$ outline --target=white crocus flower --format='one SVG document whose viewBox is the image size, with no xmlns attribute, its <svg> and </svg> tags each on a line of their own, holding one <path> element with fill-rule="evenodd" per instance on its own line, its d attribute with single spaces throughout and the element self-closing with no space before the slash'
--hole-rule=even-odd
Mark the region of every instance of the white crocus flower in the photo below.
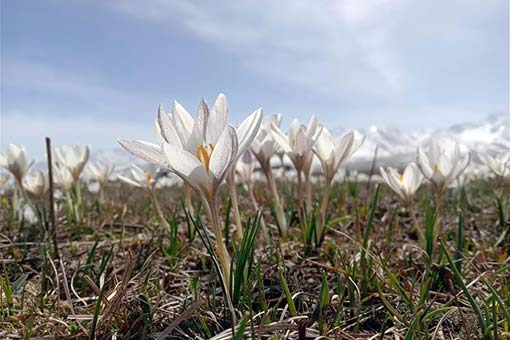
<svg viewBox="0 0 510 340">
<path fill-rule="evenodd" d="M 28 193 L 38 200 L 42 199 L 47 192 L 49 188 L 48 178 L 42 171 L 38 171 L 34 173 L 26 176 L 23 180 L 23 186 Z"/>
<path fill-rule="evenodd" d="M 239 160 L 236 166 L 236 171 L 239 175 L 243 184 L 244 184 L 247 189 L 251 185 L 253 172 L 255 167 L 253 160 L 253 155 L 252 157 L 251 151 L 247 150 L 242 156 Z"/>
<path fill-rule="evenodd" d="M 402 174 L 399 174 L 396 169 L 389 167 L 385 171 L 381 166 L 380 173 L 382 177 L 389 187 L 398 194 L 403 201 L 407 204 L 409 204 L 413 201 L 414 195 L 416 191 L 419 187 L 423 179 L 423 176 L 414 161 L 407 166 Z"/>
<path fill-rule="evenodd" d="M 175 101 L 172 110 L 171 114 L 165 112 L 161 106 L 158 108 L 158 118 L 155 123 L 156 137 L 160 145 L 166 144 L 177 145 L 183 149 L 193 154 L 197 152 L 197 148 L 208 140 L 217 141 L 220 135 L 227 126 L 228 110 L 227 97 L 223 94 L 219 94 L 212 109 L 209 108 L 205 100 L 201 99 L 195 120 L 191 116 L 182 105 Z M 235 130 L 238 141 L 238 150 L 236 158 L 239 158 L 250 145 L 258 132 L 262 119 L 262 109 L 259 108 L 246 118 Z"/>
<path fill-rule="evenodd" d="M 236 171 L 239 175 L 246 191 L 247 191 L 249 197 L 255 210 L 259 210 L 259 205 L 257 202 L 253 192 L 252 179 L 255 166 L 251 150 L 246 150 L 242 156 L 239 160 L 236 166 Z M 266 223 L 263 216 L 261 216 L 260 224 L 261 224 L 266 242 L 270 243 L 270 238 Z"/>
<path fill-rule="evenodd" d="M 153 190 L 157 182 L 158 176 L 153 176 L 151 171 L 145 171 L 137 165 L 133 165 L 129 170 L 130 177 L 122 175 L 117 175 L 117 178 L 126 183 L 136 187 L 142 188 L 146 190 Z"/>
<path fill-rule="evenodd" d="M 211 139 L 204 140 L 203 143 L 197 146 L 195 153 L 192 153 L 179 146 L 166 143 L 163 146 L 163 151 L 169 165 L 177 175 L 178 175 L 192 187 L 203 195 L 207 200 L 216 201 L 217 192 L 220 185 L 236 160 L 238 145 L 237 136 L 235 130 L 232 126 L 228 126 L 219 134 L 217 139 L 213 138 L 217 136 L 213 133 Z"/>
<path fill-rule="evenodd" d="M 307 126 L 300 124 L 298 120 L 294 120 L 290 126 L 287 134 L 284 134 L 279 127 L 273 125 L 272 130 L 274 138 L 277 143 L 290 158 L 296 170 L 298 183 L 297 190 L 297 207 L 299 211 L 303 206 L 304 194 L 305 190 L 309 193 L 306 210 L 311 211 L 311 185 L 309 175 L 313 158 L 313 147 L 323 128 L 317 125 L 316 117 L 312 116 Z M 305 175 L 306 184 L 309 189 L 305 189 L 302 184 L 301 174 Z"/>
<path fill-rule="evenodd" d="M 479 157 L 486 166 L 498 177 L 503 178 L 510 175 L 510 151 L 506 154 L 502 153 L 494 157 L 488 154 L 478 154 Z"/>
<path fill-rule="evenodd" d="M 272 125 L 272 131 L 275 140 L 289 157 L 293 163 L 299 175 L 302 171 L 307 159 L 310 155 L 316 142 L 322 131 L 322 127 L 318 126 L 317 121 L 315 116 L 312 116 L 307 126 L 301 125 L 297 119 L 293 121 L 290 126 L 287 134 L 283 133 L 279 127 L 275 125 Z"/>
<path fill-rule="evenodd" d="M 89 172 L 92 176 L 93 180 L 97 181 L 99 188 L 99 195 L 100 201 L 104 201 L 104 189 L 107 182 L 115 179 L 114 172 L 114 164 L 92 163 L 89 166 Z"/>
<path fill-rule="evenodd" d="M 88 146 L 82 147 L 75 145 L 73 146 L 69 145 L 66 145 L 55 148 L 56 162 L 59 166 L 67 167 L 71 173 L 75 182 L 78 182 L 80 176 L 89 158 L 90 151 Z"/>
<path fill-rule="evenodd" d="M 12 174 L 20 188 L 22 187 L 22 182 L 23 178 L 27 173 L 31 166 L 33 165 L 34 161 L 31 159 L 27 150 L 24 146 L 18 146 L 10 143 L 5 153 L 0 153 L 0 165 L 4 167 L 8 171 Z"/>
<path fill-rule="evenodd" d="M 287 230 L 288 228 L 283 206 L 280 199 L 273 174 L 270 162 L 271 159 L 279 147 L 277 142 L 275 140 L 272 132 L 271 131 L 273 125 L 279 127 L 281 122 L 281 114 L 269 116 L 263 121 L 256 137 L 252 142 L 251 149 L 253 154 L 259 163 L 265 175 L 273 197 L 277 221 L 280 232 L 283 238 L 287 238 Z"/>
<path fill-rule="evenodd" d="M 66 193 L 70 191 L 74 182 L 74 180 L 73 176 L 71 172 L 67 167 L 59 165 L 55 165 L 54 168 L 53 175 L 53 179 L 56 184 L 60 189 Z"/>
<path fill-rule="evenodd" d="M 412 230 L 416 232 L 421 245 L 425 246 L 424 232 L 420 227 L 416 215 L 414 207 L 414 194 L 422 183 L 423 177 L 420 171 L 414 162 L 407 165 L 407 166 L 402 174 L 399 174 L 396 169 L 389 167 L 385 171 L 381 166 L 380 171 L 381 176 L 388 186 L 397 193 L 408 208 L 413 222 Z"/>
<path fill-rule="evenodd" d="M 321 133 L 318 137 L 314 147 L 314 152 L 320 160 L 325 178 L 325 184 L 318 223 L 317 229 L 320 240 L 323 240 L 325 235 L 324 230 L 326 223 L 326 218 L 332 182 L 336 175 L 339 171 L 341 164 L 349 158 L 360 148 L 366 138 L 353 131 L 346 132 L 340 139 L 335 140 L 328 129 L 323 128 Z"/>
<path fill-rule="evenodd" d="M 321 163 L 325 178 L 326 178 L 326 182 L 331 182 L 338 171 L 341 164 L 349 158 L 360 148 L 364 141 L 365 137 L 360 135 L 353 131 L 346 132 L 340 139 L 335 140 L 327 128 L 323 128 L 322 132 L 318 138 L 314 148 L 314 151 Z"/>
<path fill-rule="evenodd" d="M 216 240 L 216 250 L 220 261 L 223 278 L 228 292 L 230 288 L 230 258 L 222 237 L 222 227 L 219 222 L 217 200 L 218 188 L 232 168 L 238 156 L 239 142 L 245 143 L 243 138 L 238 139 L 236 129 L 227 123 L 227 104 L 225 95 L 220 94 L 209 113 L 204 101 L 201 103 L 196 121 L 181 107 L 174 105 L 173 116 L 166 115 L 161 108 L 156 125 L 156 136 L 161 146 L 148 146 L 142 142 L 119 141 L 128 151 L 146 160 L 154 159 L 153 163 L 161 164 L 175 173 L 200 194 L 209 217 Z M 246 131 L 252 131 L 249 127 Z M 249 144 L 249 139 L 245 142 Z"/>
<path fill-rule="evenodd" d="M 262 123 L 258 133 L 253 141 L 252 140 L 251 149 L 255 157 L 258 161 L 260 165 L 265 172 L 270 170 L 270 161 L 273 156 L 278 149 L 279 151 L 279 147 L 275 140 L 271 131 L 271 126 L 274 125 L 280 127 L 282 117 L 279 113 L 278 115 L 272 115 L 267 117 Z"/>
<path fill-rule="evenodd" d="M 462 154 L 460 146 L 457 142 L 445 140 L 440 143 L 434 139 L 429 147 L 428 153 L 425 153 L 422 147 L 418 147 L 417 158 L 417 164 L 426 179 L 428 179 L 433 185 L 438 195 L 440 194 L 445 187 L 459 176 L 465 169 L 469 163 L 470 157 L 469 152 L 463 153 Z"/>
<path fill-rule="evenodd" d="M 222 131 L 215 130 L 223 127 L 221 123 L 221 115 L 212 116 L 212 111 L 209 120 L 205 140 L 197 146 L 195 153 L 189 152 L 181 146 L 164 143 L 163 149 L 166 159 L 171 167 L 183 180 L 200 193 L 210 220 L 216 240 L 216 249 L 221 267 L 226 292 L 230 290 L 230 256 L 223 240 L 222 229 L 219 221 L 217 199 L 218 189 L 237 158 L 238 142 L 236 132 L 232 126 L 228 126 Z"/>
<path fill-rule="evenodd" d="M 93 180 L 97 180 L 100 184 L 104 184 L 108 181 L 116 179 L 115 178 L 114 174 L 115 166 L 112 164 L 95 163 L 91 163 L 90 165 L 89 163 L 89 171 L 92 176 Z"/>
<path fill-rule="evenodd" d="M 155 209 L 161 221 L 168 232 L 171 228 L 162 211 L 159 203 L 156 196 L 156 185 L 159 179 L 162 175 L 162 172 L 159 170 L 147 170 L 145 171 L 137 165 L 133 165 L 130 169 L 130 177 L 121 175 L 117 175 L 117 178 L 126 183 L 133 186 L 144 189 L 147 193 L 148 192 L 152 200 Z"/>
<path fill-rule="evenodd" d="M 143 159 L 169 169 L 183 178 L 185 183 L 184 188 L 185 202 L 189 211 L 193 216 L 193 208 L 189 194 L 189 186 L 201 192 L 207 191 L 209 195 L 223 180 L 225 176 L 218 177 L 214 166 L 212 174 L 217 177 L 213 182 L 208 184 L 193 175 L 193 179 L 186 180 L 189 174 L 184 174 L 181 168 L 175 170 L 161 150 L 164 145 L 168 148 L 175 147 L 203 160 L 207 175 L 209 175 L 209 161 L 220 136 L 228 127 L 227 120 L 228 110 L 227 99 L 224 94 L 219 94 L 211 110 L 203 98 L 201 99 L 195 120 L 182 105 L 175 101 L 172 107 L 172 112 L 167 114 L 160 105 L 158 112 L 158 117 L 155 123 L 156 138 L 159 146 L 145 142 L 135 141 L 119 141 L 131 153 Z M 241 154 L 248 148 L 258 132 L 262 117 L 262 109 L 258 109 L 244 120 L 235 131 L 238 146 L 236 150 L 235 158 L 231 162 L 236 163 Z M 231 172 L 229 189 L 231 193 L 238 231 L 242 234 L 234 183 L 233 184 L 234 173 Z"/>
<path fill-rule="evenodd" d="M 195 121 L 191 116 L 181 105 L 176 102 L 173 106 L 172 115 L 166 114 L 161 107 L 158 113 L 158 118 L 156 122 L 156 137 L 161 145 L 167 144 L 176 145 L 192 154 L 197 153 L 201 145 L 208 147 L 213 144 L 207 142 L 208 140 L 217 141 L 219 137 L 218 133 L 224 131 L 227 127 L 227 120 L 228 110 L 227 97 L 223 94 L 219 94 L 213 107 L 210 111 L 205 100 L 201 100 Z M 235 164 L 244 151 L 249 147 L 258 132 L 262 118 L 262 109 L 259 108 L 245 119 L 235 131 L 237 137 L 238 145 L 235 158 L 233 162 Z M 237 194 L 235 186 L 235 169 L 232 167 L 226 178 L 232 200 L 232 205 L 239 238 L 242 238 L 242 226 L 237 199 Z"/>
</svg>

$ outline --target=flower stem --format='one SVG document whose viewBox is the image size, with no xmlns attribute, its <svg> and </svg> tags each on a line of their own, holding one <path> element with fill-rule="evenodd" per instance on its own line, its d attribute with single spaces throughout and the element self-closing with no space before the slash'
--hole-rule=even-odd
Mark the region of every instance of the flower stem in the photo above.
<svg viewBox="0 0 510 340">
<path fill-rule="evenodd" d="M 321 239 L 322 239 L 323 235 L 322 236 L 323 232 L 326 222 L 326 218 L 327 210 L 331 188 L 331 180 L 327 179 L 326 179 L 323 196 L 321 204 L 320 215 L 320 219 L 318 225 L 318 234 Z"/>
<path fill-rule="evenodd" d="M 215 237 L 215 251 L 219 261 L 219 265 L 221 268 L 221 273 L 218 273 L 222 284 L 225 296 L 226 304 L 230 312 L 232 323 L 232 334 L 235 335 L 235 327 L 237 323 L 234 307 L 231 298 L 231 283 L 230 281 L 231 277 L 230 256 L 223 240 L 223 236 L 219 222 L 218 212 L 217 197 L 214 193 L 208 197 L 202 196 L 203 203 L 212 226 L 213 233 Z"/>
<path fill-rule="evenodd" d="M 311 178 L 310 169 L 307 171 L 305 171 L 305 177 L 306 195 L 306 199 L 307 211 L 310 213 L 312 210 L 312 187 Z"/>
<path fill-rule="evenodd" d="M 194 216 L 195 214 L 193 205 L 191 201 L 191 189 L 189 185 L 185 181 L 184 183 L 184 196 L 185 204 L 186 208 L 191 216 Z"/>
<path fill-rule="evenodd" d="M 297 210 L 300 211 L 303 209 L 304 197 L 304 193 L 302 179 L 302 170 L 297 168 L 297 181 L 298 179 L 297 186 Z"/>
<path fill-rule="evenodd" d="M 243 228 L 240 215 L 236 188 L 235 181 L 235 170 L 233 169 L 228 172 L 226 179 L 227 184 L 230 194 L 234 216 L 237 232 L 237 237 L 238 241 L 241 241 L 243 237 Z"/>
<path fill-rule="evenodd" d="M 411 230 L 417 233 L 418 238 L 419 242 L 423 249 L 426 249 L 426 242 L 424 234 L 422 229 L 419 224 L 419 222 L 417 218 L 414 206 L 414 202 L 411 200 L 408 204 L 409 213 L 412 219 L 413 225 Z"/>
<path fill-rule="evenodd" d="M 215 246 L 218 257 L 222 270 L 228 292 L 230 292 L 230 256 L 223 240 L 222 229 L 219 222 L 217 198 L 213 196 L 207 200 L 205 206 L 209 216 L 210 221 L 212 225 L 212 230 L 214 234 L 215 238 Z"/>
<path fill-rule="evenodd" d="M 186 182 L 184 182 L 184 188 L 183 186 L 184 194 L 184 200 L 186 208 L 187 209 L 189 214 L 193 217 L 195 216 L 195 213 L 193 205 L 191 199 L 191 189 L 190 185 Z M 195 231 L 194 229 L 195 227 L 193 223 L 189 223 L 189 240 L 191 241 L 194 235 L 195 235 Z"/>
<path fill-rule="evenodd" d="M 161 222 L 164 226 L 167 231 L 170 232 L 171 228 L 170 224 L 169 224 L 164 215 L 162 211 L 159 203 L 156 196 L 155 190 L 152 188 L 148 190 L 150 194 L 156 211 L 158 215 Z"/>
<path fill-rule="evenodd" d="M 280 225 L 280 231 L 283 238 L 286 239 L 287 237 L 287 227 L 283 207 L 280 200 L 277 189 L 275 180 L 271 168 L 268 163 L 264 170 L 268 184 L 270 187 L 276 207 L 276 211 L 279 227 Z"/>
<path fill-rule="evenodd" d="M 99 199 L 100 203 L 104 203 L 104 183 L 99 183 Z"/>
<path fill-rule="evenodd" d="M 268 229 L 263 216 L 261 214 L 260 223 L 261 227 L 262 227 L 264 238 L 267 244 L 269 245 L 271 244 L 271 240 Z M 252 187 L 251 182 L 246 183 L 246 184 L 249 197 L 255 210 L 257 211 L 259 210 L 259 206 L 255 198 Z"/>
</svg>

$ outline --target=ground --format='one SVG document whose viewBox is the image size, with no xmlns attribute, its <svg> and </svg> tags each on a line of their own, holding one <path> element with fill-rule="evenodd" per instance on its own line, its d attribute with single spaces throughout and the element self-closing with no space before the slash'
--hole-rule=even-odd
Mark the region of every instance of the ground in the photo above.
<svg viewBox="0 0 510 340">
<path fill-rule="evenodd" d="M 299 213 L 292 212 L 294 184 L 289 181 L 277 183 L 292 221 L 287 240 L 280 237 L 271 214 L 269 194 L 263 182 L 255 185 L 255 197 L 261 205 L 263 217 L 270 229 L 270 241 L 263 237 L 262 229 L 251 222 L 257 233 L 241 273 L 234 276 L 239 283 L 234 303 L 234 317 L 225 302 L 225 295 L 210 255 L 199 234 L 188 235 L 192 221 L 184 214 L 182 188 L 177 186 L 157 190 L 157 196 L 171 227 L 168 231 L 162 225 L 146 191 L 118 183 L 107 184 L 104 201 L 83 189 L 82 218 L 76 222 L 64 208 L 58 213 L 57 236 L 59 259 L 53 247 L 50 223 L 46 220 L 41 224 L 17 220 L 12 210 L 12 198 L 8 192 L 3 196 L 0 219 L 1 289 L 0 338 L 11 339 L 38 337 L 70 339 L 94 338 L 141 339 L 163 338 L 174 339 L 232 338 L 233 318 L 236 338 L 283 339 L 311 339 L 321 336 L 334 339 L 510 339 L 510 278 L 508 196 L 491 180 L 468 183 L 464 189 L 452 188 L 443 193 L 439 212 L 434 216 L 434 197 L 429 186 L 423 185 L 415 198 L 417 216 L 421 229 L 436 227 L 437 235 L 429 245 L 419 243 L 408 211 L 389 188 L 381 185 L 377 196 L 376 183 L 341 182 L 334 185 L 328 210 L 329 226 L 323 243 L 303 240 L 303 225 L 312 225 L 311 217 L 304 223 Z M 236 240 L 227 191 L 221 191 L 220 217 L 230 219 L 227 242 L 236 269 L 242 265 L 236 262 L 241 253 L 241 240 Z M 243 187 L 238 186 L 242 221 L 253 220 L 255 213 Z M 322 187 L 320 183 L 314 186 L 314 202 L 320 202 Z M 207 217 L 200 213 L 199 199 L 193 197 L 195 206 L 207 229 Z"/>
</svg>

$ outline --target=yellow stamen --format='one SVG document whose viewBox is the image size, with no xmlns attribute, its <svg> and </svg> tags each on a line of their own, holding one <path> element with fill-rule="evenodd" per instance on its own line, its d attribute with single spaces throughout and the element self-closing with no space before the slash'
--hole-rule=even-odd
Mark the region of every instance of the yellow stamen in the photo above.
<svg viewBox="0 0 510 340">
<path fill-rule="evenodd" d="M 147 181 L 148 182 L 150 182 L 152 178 L 150 171 L 146 171 L 145 174 Z"/>
<path fill-rule="evenodd" d="M 400 175 L 399 179 L 401 183 L 402 181 L 403 183 L 404 177 L 404 175 Z"/>
<path fill-rule="evenodd" d="M 439 171 L 439 170 L 437 162 L 436 164 L 435 162 L 433 170 L 435 174 L 436 173 Z"/>
<path fill-rule="evenodd" d="M 197 157 L 204 165 L 206 169 L 207 174 L 209 174 L 209 167 L 211 155 L 214 149 L 214 145 L 212 144 L 207 145 L 209 146 L 199 145 L 197 148 Z"/>
</svg>

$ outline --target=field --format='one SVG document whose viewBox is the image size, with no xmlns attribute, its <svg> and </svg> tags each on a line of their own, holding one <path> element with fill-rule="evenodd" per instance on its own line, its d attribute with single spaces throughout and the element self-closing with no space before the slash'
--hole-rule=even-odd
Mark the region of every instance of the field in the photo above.
<svg viewBox="0 0 510 340">
<path fill-rule="evenodd" d="M 103 197 L 87 191 L 85 184 L 69 193 L 72 200 L 83 194 L 76 212 L 70 210 L 72 204 L 62 198 L 57 199 L 56 239 L 52 238 L 52 226 L 46 200 L 38 203 L 42 223 L 30 223 L 15 216 L 12 191 L 4 191 L 0 212 L 1 246 L 0 338 L 127 339 L 228 339 L 306 339 L 319 338 L 348 339 L 510 339 L 510 236 L 508 183 L 502 184 L 490 179 L 472 181 L 461 187 L 445 189 L 441 196 L 435 199 L 430 185 L 423 184 L 415 196 L 415 212 L 419 228 L 424 232 L 424 243 L 419 242 L 412 216 L 389 187 L 375 179 L 369 182 L 349 178 L 333 184 L 327 207 L 327 226 L 322 241 L 316 232 L 319 206 L 324 188 L 322 177 L 312 186 L 312 209 L 297 211 L 294 202 L 297 184 L 291 176 L 278 176 L 276 181 L 289 226 L 286 238 L 279 232 L 270 193 L 264 180 L 253 182 L 253 196 L 259 205 L 265 228 L 261 224 L 245 187 L 238 183 L 239 208 L 244 230 L 242 239 L 236 232 L 229 194 L 225 186 L 220 189 L 218 211 L 226 246 L 232 257 L 229 291 L 225 291 L 206 214 L 197 195 L 191 194 L 194 216 L 186 213 L 182 185 L 159 188 L 154 191 L 168 224 L 162 222 L 148 191 L 116 181 L 105 184 Z"/>
</svg>

